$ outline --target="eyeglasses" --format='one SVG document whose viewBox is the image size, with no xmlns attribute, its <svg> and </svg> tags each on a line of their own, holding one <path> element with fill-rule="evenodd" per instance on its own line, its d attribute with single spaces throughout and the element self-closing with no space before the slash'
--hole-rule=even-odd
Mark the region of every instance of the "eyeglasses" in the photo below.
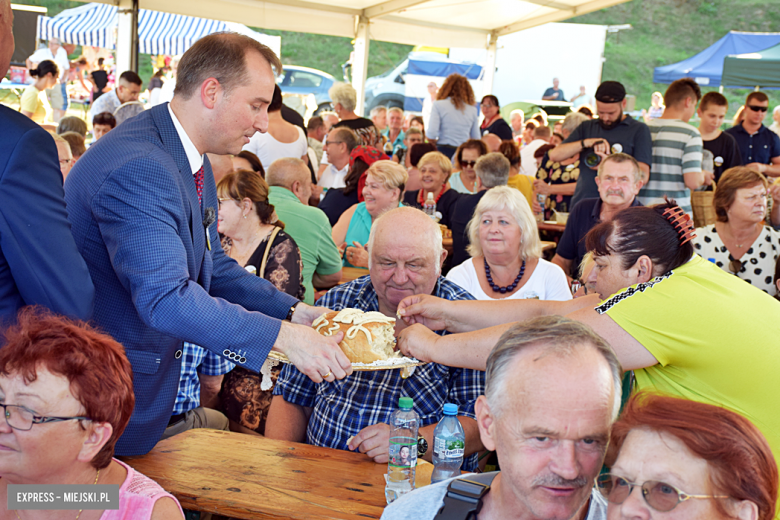
<svg viewBox="0 0 780 520">
<path fill-rule="evenodd" d="M 470 167 L 474 167 L 476 163 L 476 161 L 459 161 L 459 162 L 461 166 Z"/>
<path fill-rule="evenodd" d="M 341 144 L 345 142 L 339 141 L 332 141 L 326 140 L 325 145 L 336 144 Z"/>
<path fill-rule="evenodd" d="M 218 198 L 218 208 L 222 209 L 221 208 L 223 202 L 232 201 L 233 201 L 237 203 L 240 202 L 236 200 L 231 198 Z"/>
<path fill-rule="evenodd" d="M 734 259 L 732 259 L 729 264 L 729 268 L 732 273 L 735 274 L 739 273 L 742 269 L 744 264 L 740 260 Z"/>
<path fill-rule="evenodd" d="M 91 419 L 83 416 L 71 417 L 38 416 L 31 410 L 23 406 L 17 405 L 12 405 L 0 404 L 4 411 L 5 418 L 7 423 L 11 428 L 22 431 L 28 431 L 32 428 L 33 424 L 74 420 L 84 420 L 91 421 Z"/>
<path fill-rule="evenodd" d="M 759 112 L 766 112 L 768 109 L 768 107 L 767 107 L 749 105 L 747 106 L 750 110 L 754 111 Z"/>
<path fill-rule="evenodd" d="M 690 499 L 717 498 L 729 498 L 723 495 L 692 495 L 683 492 L 671 485 L 658 481 L 647 481 L 642 484 L 632 483 L 621 477 L 610 474 L 602 474 L 597 479 L 597 486 L 604 497 L 611 503 L 618 505 L 622 504 L 631 493 L 634 487 L 641 487 L 643 497 L 649 506 L 660 512 L 667 512 L 672 510 L 680 503 Z"/>
</svg>

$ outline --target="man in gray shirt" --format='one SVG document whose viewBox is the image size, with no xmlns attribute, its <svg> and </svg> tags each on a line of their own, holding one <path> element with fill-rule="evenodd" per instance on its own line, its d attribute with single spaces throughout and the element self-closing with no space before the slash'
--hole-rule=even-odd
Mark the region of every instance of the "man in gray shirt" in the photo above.
<svg viewBox="0 0 780 520">
<path fill-rule="evenodd" d="M 622 369 L 611 347 L 587 326 L 561 316 L 548 316 L 517 324 L 502 336 L 488 359 L 485 394 L 478 399 L 475 407 L 481 439 L 487 449 L 496 451 L 501 467 L 483 498 L 479 520 L 493 520 L 519 518 L 589 520 L 606 520 L 606 501 L 594 487 L 594 480 L 602 466 L 612 423 L 618 415 L 621 393 L 620 380 Z M 409 493 L 386 507 L 382 520 L 414 519 L 432 520 L 443 506 L 445 511 L 462 509 L 466 504 L 446 492 L 450 481 L 444 481 Z"/>
</svg>

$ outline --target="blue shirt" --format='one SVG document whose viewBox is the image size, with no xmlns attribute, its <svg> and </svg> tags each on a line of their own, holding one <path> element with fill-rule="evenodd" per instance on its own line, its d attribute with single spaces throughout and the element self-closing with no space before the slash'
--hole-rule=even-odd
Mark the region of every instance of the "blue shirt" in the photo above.
<svg viewBox="0 0 780 520">
<path fill-rule="evenodd" d="M 546 97 L 555 95 L 555 98 L 547 99 L 550 100 L 565 101 L 564 94 L 561 88 L 557 90 L 553 87 L 548 87 L 543 94 L 543 98 L 548 98 Z"/>
<path fill-rule="evenodd" d="M 780 157 L 780 137 L 765 126 L 761 125 L 758 131 L 751 135 L 744 128 L 742 122 L 740 124 L 724 131 L 734 137 L 739 147 L 743 163 L 746 165 L 751 163 L 772 164 L 772 159 L 776 157 Z"/>
<path fill-rule="evenodd" d="M 430 119 L 426 131 L 426 137 L 436 140 L 438 145 L 446 145 L 456 147 L 469 139 L 480 139 L 481 137 L 478 120 L 478 114 L 475 106 L 466 105 L 460 110 L 456 109 L 454 104 L 447 98 L 433 103 Z"/>
<path fill-rule="evenodd" d="M 572 261 L 571 272 L 567 275 L 577 278 L 580 264 L 587 251 L 584 240 L 587 233 L 600 222 L 600 213 L 603 203 L 600 198 L 583 199 L 573 207 L 555 253 L 565 259 Z M 642 205 L 635 197 L 631 205 L 633 207 Z"/>
<path fill-rule="evenodd" d="M 198 377 L 198 373 L 205 375 L 222 375 L 232 370 L 236 366 L 224 358 L 191 343 L 183 342 L 182 354 L 181 376 L 172 415 L 182 414 L 200 406 L 200 383 Z"/>
<path fill-rule="evenodd" d="M 402 379 L 400 369 L 376 371 L 357 371 L 345 379 L 316 384 L 290 364 L 286 364 L 281 371 L 274 389 L 274 395 L 282 395 L 286 402 L 313 409 L 307 428 L 307 444 L 346 450 L 348 439 L 367 427 L 379 423 L 388 423 L 392 412 L 397 408 L 398 399 L 404 395 L 414 399 L 414 409 L 421 417 L 421 427 L 437 423 L 443 416 L 443 403 L 450 402 L 458 405 L 459 415 L 475 419 L 474 404 L 477 398 L 484 393 L 485 376 L 484 372 L 430 363 L 416 367 L 410 378 Z M 315 304 L 335 310 L 355 308 L 365 311 L 379 311 L 378 300 L 369 275 L 333 288 Z M 445 278 L 439 277 L 432 295 L 450 300 L 474 300 L 473 296 Z M 463 470 L 474 471 L 477 466 L 477 453 L 464 459 Z"/>
<path fill-rule="evenodd" d="M 405 132 L 400 131 L 397 137 L 392 143 L 392 152 L 391 156 L 397 154 L 399 149 L 407 149 L 403 141 L 405 138 Z M 386 137 L 389 139 L 390 128 L 386 127 L 381 133 L 381 135 Z"/>
</svg>

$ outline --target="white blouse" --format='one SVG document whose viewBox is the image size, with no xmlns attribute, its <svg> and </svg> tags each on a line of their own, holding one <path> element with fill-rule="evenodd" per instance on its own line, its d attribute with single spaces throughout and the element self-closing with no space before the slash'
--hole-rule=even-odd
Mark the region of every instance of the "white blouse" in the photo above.
<svg viewBox="0 0 780 520">
<path fill-rule="evenodd" d="M 558 266 L 540 258 L 536 267 L 530 277 L 522 287 L 505 299 L 532 299 L 566 301 L 573 298 L 564 271 Z M 480 284 L 474 264 L 473 259 L 469 258 L 461 264 L 451 269 L 446 278 L 469 292 L 478 300 L 486 300 L 499 299 L 485 293 Z"/>
<path fill-rule="evenodd" d="M 745 254 L 738 260 L 742 262 L 742 267 L 737 276 L 754 286 L 773 296 L 777 294 L 777 290 L 773 280 L 777 258 L 780 253 L 780 233 L 768 226 L 764 226 L 758 237 Z M 695 251 L 705 259 L 713 262 L 723 270 L 730 273 L 729 265 L 732 257 L 717 232 L 714 224 L 709 226 L 696 229 L 696 236 L 693 241 Z"/>
</svg>

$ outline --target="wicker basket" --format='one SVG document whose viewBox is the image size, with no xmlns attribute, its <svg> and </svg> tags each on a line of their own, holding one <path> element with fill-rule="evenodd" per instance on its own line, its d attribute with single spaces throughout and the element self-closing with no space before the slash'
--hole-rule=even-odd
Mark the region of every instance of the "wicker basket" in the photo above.
<svg viewBox="0 0 780 520">
<path fill-rule="evenodd" d="M 716 223 L 717 217 L 713 205 L 713 200 L 716 187 L 714 179 L 711 187 L 713 187 L 713 191 L 691 191 L 691 202 L 693 213 L 694 227 L 698 228 Z"/>
</svg>

